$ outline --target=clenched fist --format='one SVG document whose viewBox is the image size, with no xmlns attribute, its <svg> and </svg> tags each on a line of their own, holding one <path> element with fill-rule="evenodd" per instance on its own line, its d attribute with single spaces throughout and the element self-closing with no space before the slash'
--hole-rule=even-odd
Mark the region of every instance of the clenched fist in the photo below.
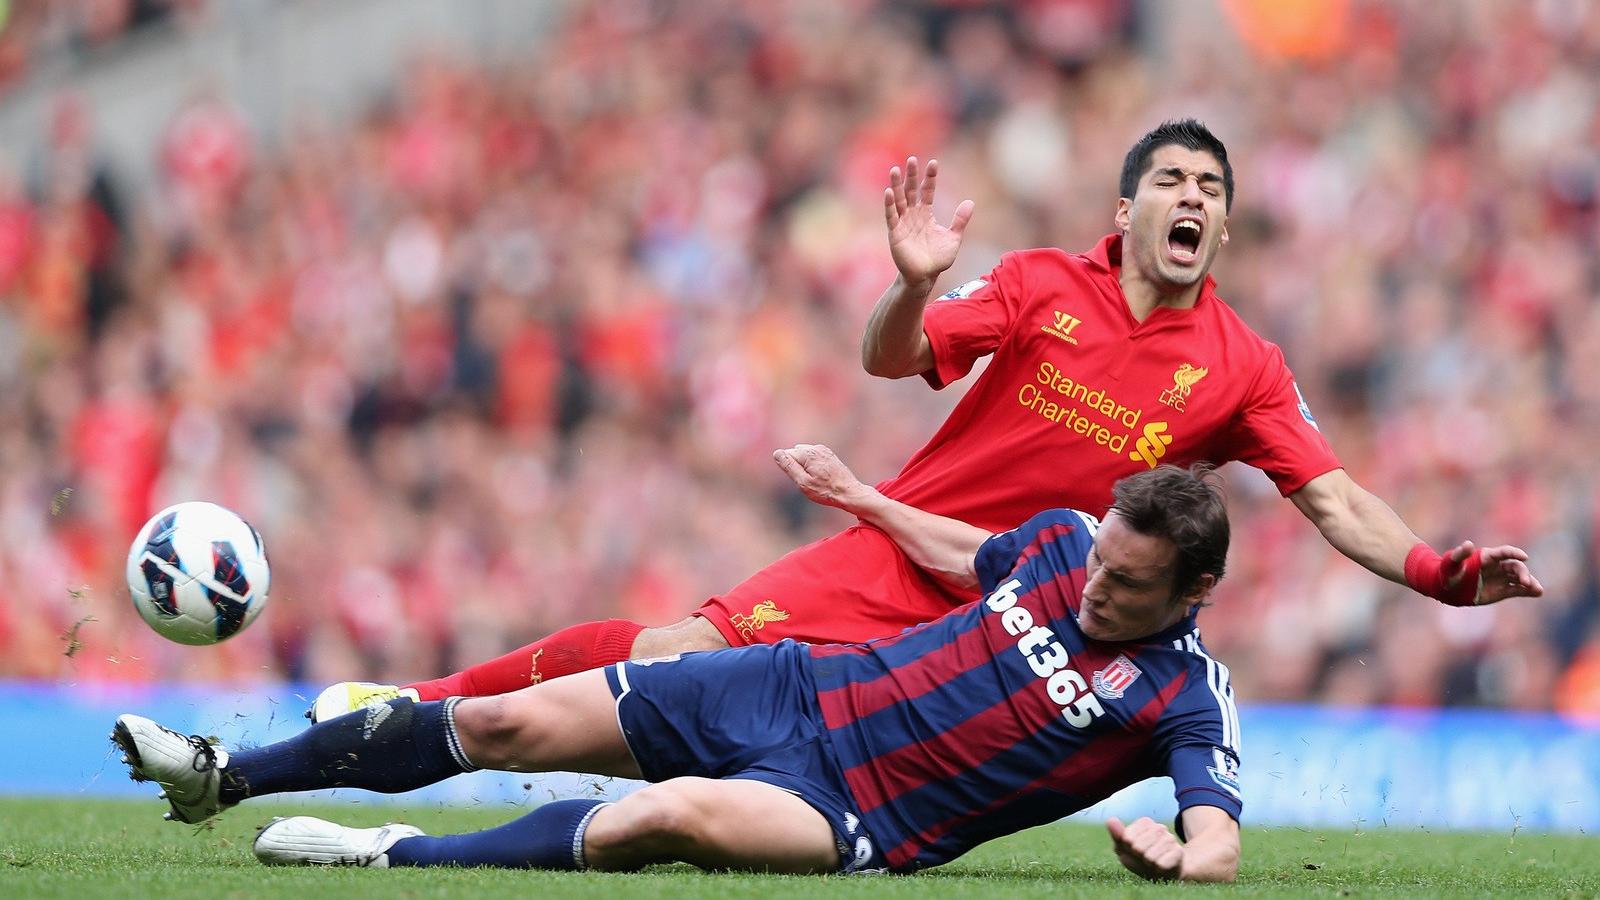
<svg viewBox="0 0 1600 900">
<path fill-rule="evenodd" d="M 1133 873 L 1150 880 L 1168 880 L 1180 877 L 1184 855 L 1184 846 L 1168 828 L 1148 817 L 1142 817 L 1127 826 L 1114 817 L 1107 820 L 1107 827 L 1112 839 L 1115 852 L 1120 862 Z"/>
</svg>

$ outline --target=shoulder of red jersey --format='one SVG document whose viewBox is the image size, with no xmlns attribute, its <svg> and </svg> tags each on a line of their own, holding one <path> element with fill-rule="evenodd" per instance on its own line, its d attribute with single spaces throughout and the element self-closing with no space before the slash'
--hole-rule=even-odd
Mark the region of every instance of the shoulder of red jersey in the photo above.
<svg viewBox="0 0 1600 900">
<path fill-rule="evenodd" d="M 1087 263 L 1087 259 L 1083 254 L 1073 253 L 1054 247 L 1037 247 L 1009 251 L 1001 258 L 1010 257 L 1014 258 L 1021 262 L 1034 262 L 1043 263 L 1052 261 L 1073 264 Z"/>
<path fill-rule="evenodd" d="M 1084 254 L 1072 254 L 1058 248 L 1043 247 L 1009 251 L 1003 254 L 995 266 L 987 274 L 967 280 L 936 298 L 942 301 L 961 300 L 978 295 L 995 282 L 1002 282 L 1005 290 L 1014 292 L 1023 289 L 1024 285 L 1066 276 L 1085 276 L 1100 268 Z"/>
<path fill-rule="evenodd" d="M 1109 270 L 1093 256 L 1092 252 L 1070 252 L 1059 248 L 1045 247 L 1014 251 L 1019 263 L 1059 271 L 1070 271 L 1084 276 L 1109 274 Z"/>
<path fill-rule="evenodd" d="M 1075 270 L 1090 271 L 1101 270 L 1087 254 L 1073 253 L 1055 247 L 1043 247 L 1010 251 L 1002 255 L 1001 264 L 1022 268 L 1051 271 L 1070 271 Z"/>
<path fill-rule="evenodd" d="M 1264 338 L 1225 300 L 1214 291 L 1211 298 L 1213 302 L 1207 305 L 1207 309 L 1220 329 L 1229 334 L 1247 337 L 1262 344 L 1268 345 L 1272 343 Z"/>
<path fill-rule="evenodd" d="M 1222 298 L 1213 293 L 1211 303 L 1205 305 L 1213 321 L 1217 336 L 1225 341 L 1236 342 L 1240 347 L 1248 348 L 1253 355 L 1264 358 L 1282 355 L 1281 349 L 1277 345 L 1260 334 Z"/>
</svg>

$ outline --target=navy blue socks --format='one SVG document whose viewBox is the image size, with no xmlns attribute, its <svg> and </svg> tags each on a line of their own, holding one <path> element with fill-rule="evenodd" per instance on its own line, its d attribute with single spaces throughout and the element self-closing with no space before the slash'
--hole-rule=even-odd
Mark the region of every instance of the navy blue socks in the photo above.
<svg viewBox="0 0 1600 900">
<path fill-rule="evenodd" d="M 495 828 L 469 834 L 412 837 L 397 841 L 388 852 L 390 866 L 490 866 L 518 868 L 577 869 L 586 867 L 583 848 L 584 833 L 595 812 L 608 804 L 600 800 L 575 800 L 552 801 L 522 817 Z"/>
<path fill-rule="evenodd" d="M 461 698 L 453 697 L 440 702 L 416 702 L 403 698 L 319 723 L 291 739 L 260 748 L 233 751 L 221 774 L 220 799 L 229 805 L 253 796 L 286 792 L 347 787 L 390 793 L 409 791 L 475 769 L 462 750 L 453 720 L 453 709 Z M 583 837 L 589 821 L 606 802 L 594 800 L 564 800 L 545 804 L 527 815 L 493 829 L 469 834 L 405 838 L 387 852 L 391 866 L 481 866 L 583 869 Z"/>
<path fill-rule="evenodd" d="M 474 769 L 462 750 L 454 725 L 453 708 L 462 698 L 454 697 L 438 702 L 416 702 L 402 698 L 319 723 L 290 739 L 260 748 L 231 751 L 228 764 L 221 772 L 220 800 L 231 805 L 251 796 L 297 791 L 351 787 L 386 793 L 410 791 Z"/>
</svg>

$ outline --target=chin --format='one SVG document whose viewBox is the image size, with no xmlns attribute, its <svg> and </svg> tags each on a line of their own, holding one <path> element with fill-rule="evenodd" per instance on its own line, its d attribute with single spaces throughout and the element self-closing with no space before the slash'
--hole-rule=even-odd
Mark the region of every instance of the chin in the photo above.
<svg viewBox="0 0 1600 900">
<path fill-rule="evenodd" d="M 1161 274 L 1166 282 L 1173 287 L 1186 288 L 1194 285 L 1202 281 L 1207 271 L 1206 266 L 1196 264 L 1195 266 L 1180 268 L 1164 268 Z"/>
<path fill-rule="evenodd" d="M 1085 636 L 1093 640 L 1100 641 L 1109 641 L 1117 639 L 1114 634 L 1108 634 L 1105 630 L 1097 628 L 1086 628 L 1080 627 L 1080 629 Z"/>
</svg>

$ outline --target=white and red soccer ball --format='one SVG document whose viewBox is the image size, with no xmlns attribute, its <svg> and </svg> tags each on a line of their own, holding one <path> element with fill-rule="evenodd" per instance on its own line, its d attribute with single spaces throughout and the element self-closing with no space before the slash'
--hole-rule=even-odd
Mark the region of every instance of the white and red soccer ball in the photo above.
<svg viewBox="0 0 1600 900">
<path fill-rule="evenodd" d="M 244 629 L 260 614 L 267 601 L 271 573 L 260 535 L 237 514 L 211 502 L 191 501 L 173 505 L 155 514 L 140 530 L 129 551 L 125 576 L 136 610 L 150 627 L 167 639 L 183 644 L 202 645 L 222 641 Z"/>
</svg>

